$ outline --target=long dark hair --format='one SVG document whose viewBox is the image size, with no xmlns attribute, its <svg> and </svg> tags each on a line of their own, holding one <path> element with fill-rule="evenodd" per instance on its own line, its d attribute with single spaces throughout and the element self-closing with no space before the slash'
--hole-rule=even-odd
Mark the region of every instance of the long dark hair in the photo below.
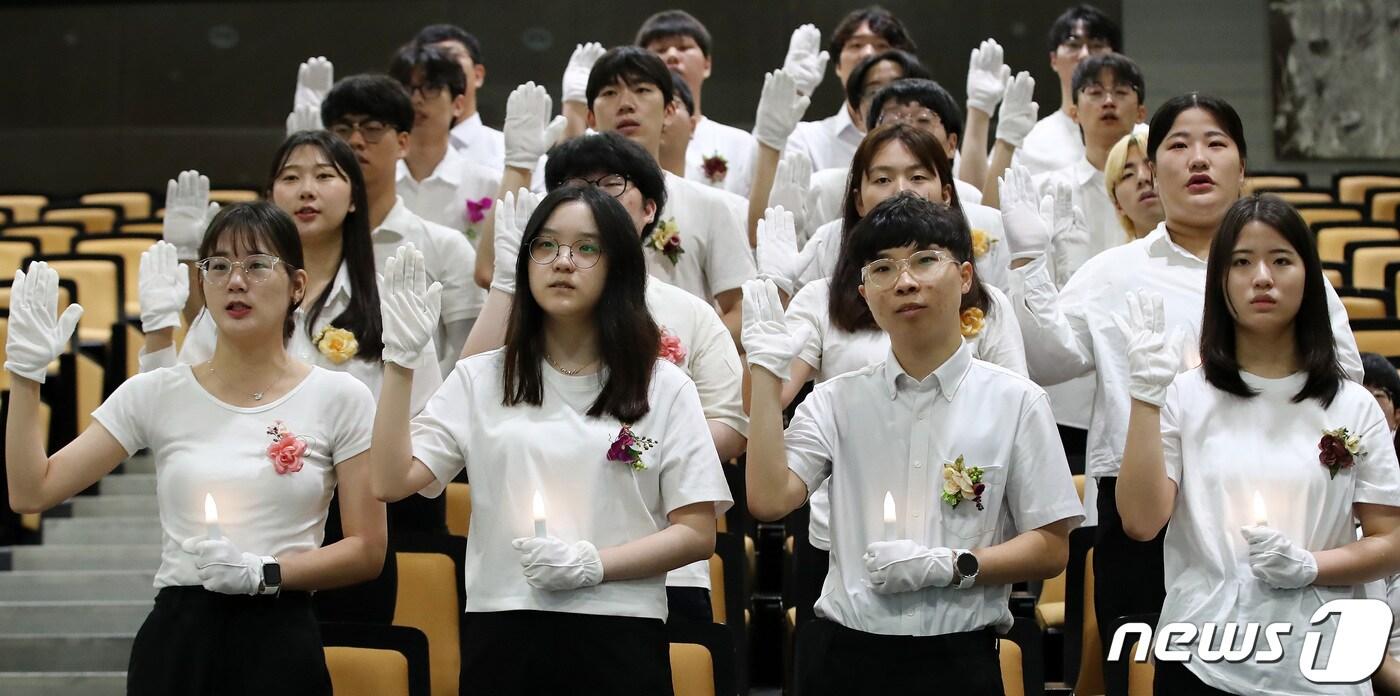
<svg viewBox="0 0 1400 696">
<path fill-rule="evenodd" d="M 259 253 L 270 253 L 278 257 L 284 270 L 288 275 L 305 266 L 300 237 L 294 222 L 289 215 L 270 202 L 259 202 L 238 203 L 223 207 L 210 223 L 198 251 L 199 258 L 204 259 L 213 255 L 225 237 L 229 237 L 229 252 L 238 248 Z M 295 324 L 294 313 L 301 301 L 290 301 L 283 323 L 283 345 L 293 334 Z"/>
<path fill-rule="evenodd" d="M 540 235 L 551 214 L 561 205 L 577 201 L 589 207 L 599 233 L 599 241 L 608 265 L 603 290 L 593 313 L 602 364 L 609 377 L 587 414 L 598 418 L 606 413 L 625 423 L 634 422 L 649 413 L 648 388 L 659 350 L 660 332 L 645 303 L 646 270 L 642 249 L 636 242 L 635 224 L 622 205 L 609 195 L 592 186 L 567 186 L 555 189 L 542 200 L 527 223 L 516 263 L 517 291 L 509 319 L 504 345 L 503 405 L 511 406 L 524 403 L 537 406 L 542 403 L 542 370 L 545 314 L 528 286 L 531 241 Z"/>
<path fill-rule="evenodd" d="M 1294 341 L 1302 368 L 1308 373 L 1306 383 L 1292 399 L 1295 403 L 1316 397 L 1325 408 L 1334 399 L 1345 376 L 1338 362 L 1327 302 L 1326 282 L 1310 228 L 1293 207 L 1275 196 L 1255 194 L 1237 201 L 1229 208 L 1211 245 L 1207 268 L 1200 350 L 1205 379 L 1215 388 L 1245 398 L 1253 397 L 1257 393 L 1245 383 L 1240 373 L 1236 339 L 1236 321 L 1229 304 L 1227 281 L 1235 246 L 1244 227 L 1251 222 L 1258 222 L 1277 230 L 1299 255 L 1305 271 L 1302 300 L 1294 321 Z"/>
<path fill-rule="evenodd" d="M 318 149 L 350 185 L 352 206 L 341 223 L 341 253 L 346 266 L 350 285 L 350 297 L 348 307 L 330 323 L 355 335 L 359 348 L 354 358 L 370 362 L 380 362 L 383 348 L 382 325 L 376 278 L 376 270 L 370 231 L 368 197 L 362 173 L 355 155 L 344 141 L 324 130 L 316 131 L 300 131 L 289 136 L 276 151 L 266 185 L 266 195 L 271 200 L 273 187 L 281 171 L 297 148 L 307 146 Z M 328 299 L 333 283 L 328 283 L 323 291 L 307 305 L 305 327 L 308 337 L 314 339 L 313 328 Z"/>
<path fill-rule="evenodd" d="M 960 261 L 971 261 L 970 226 L 966 220 L 955 185 L 950 163 L 943 148 L 932 134 L 912 124 L 897 122 L 872 129 L 864 138 L 854 154 L 848 176 L 844 203 L 841 245 L 837 266 L 831 279 L 828 306 L 829 315 L 837 326 L 849 332 L 877 329 L 873 316 L 856 289 L 861 283 L 861 267 L 874 258 L 846 262 L 852 256 L 851 239 L 861 218 L 856 205 L 863 179 L 879 152 L 892 141 L 898 141 L 925 166 L 937 172 L 941 184 L 949 190 L 949 207 L 964 219 L 962 228 L 968 236 L 968 258 L 959 256 Z M 962 296 L 961 309 L 977 307 L 990 317 L 992 303 L 976 272 L 974 263 L 973 280 L 970 290 Z M 924 246 L 910 234 L 902 243 L 883 247 L 876 250 L 913 243 Z"/>
</svg>

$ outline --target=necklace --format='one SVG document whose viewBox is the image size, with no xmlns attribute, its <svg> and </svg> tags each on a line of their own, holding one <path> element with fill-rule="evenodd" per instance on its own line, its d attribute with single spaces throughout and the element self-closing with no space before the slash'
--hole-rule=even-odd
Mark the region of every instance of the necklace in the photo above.
<svg viewBox="0 0 1400 696">
<path fill-rule="evenodd" d="M 261 390 L 248 394 L 256 401 L 261 401 L 264 397 L 265 393 L 279 382 L 285 374 L 290 362 L 276 376 L 273 381 L 268 384 Z M 232 390 L 237 391 L 220 377 L 215 370 L 212 359 L 209 364 L 209 368 L 210 374 L 224 386 Z"/>
<path fill-rule="evenodd" d="M 563 367 L 556 362 L 547 352 L 545 356 L 546 361 L 556 370 L 567 376 L 577 376 L 581 371 L 595 363 L 596 359 L 571 370 Z"/>
</svg>

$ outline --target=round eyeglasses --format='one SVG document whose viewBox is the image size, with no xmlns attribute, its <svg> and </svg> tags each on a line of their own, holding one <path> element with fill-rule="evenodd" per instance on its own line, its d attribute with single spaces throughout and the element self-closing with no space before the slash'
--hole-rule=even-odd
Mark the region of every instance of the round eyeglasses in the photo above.
<svg viewBox="0 0 1400 696">
<path fill-rule="evenodd" d="M 591 268 L 597 264 L 602 255 L 601 245 L 594 241 L 583 241 L 572 244 L 562 244 L 552 239 L 545 237 L 536 237 L 530 244 L 529 250 L 531 262 L 542 265 L 550 265 L 567 249 L 569 258 L 576 268 L 581 269 Z"/>
<path fill-rule="evenodd" d="M 228 283 L 234 268 L 238 267 L 242 269 L 245 279 L 252 283 L 260 283 L 267 280 L 273 275 L 276 264 L 281 262 L 279 257 L 263 254 L 253 254 L 240 261 L 234 261 L 225 257 L 211 257 L 198 261 L 196 265 L 199 269 L 205 282 L 217 285 L 224 285 Z"/>
<path fill-rule="evenodd" d="M 956 263 L 955 259 L 950 252 L 934 249 L 918 251 L 905 259 L 881 259 L 874 261 L 862 268 L 862 283 L 875 290 L 885 290 L 894 286 L 899 278 L 906 270 L 917 280 L 926 282 L 935 279 L 938 266 L 943 262 Z"/>
<path fill-rule="evenodd" d="M 593 179 L 582 177 L 571 177 L 562 182 L 566 185 L 592 185 L 602 190 L 615 198 L 619 198 L 628 190 L 632 183 L 628 177 L 618 174 L 609 174 Z"/>
</svg>

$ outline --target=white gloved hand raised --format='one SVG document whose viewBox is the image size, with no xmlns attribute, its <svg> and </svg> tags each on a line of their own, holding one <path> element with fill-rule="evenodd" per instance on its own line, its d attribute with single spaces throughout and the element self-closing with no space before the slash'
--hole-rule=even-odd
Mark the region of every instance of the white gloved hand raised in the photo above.
<svg viewBox="0 0 1400 696">
<path fill-rule="evenodd" d="M 1051 231 L 1048 220 L 1041 215 L 1041 206 L 1045 204 L 1047 214 L 1053 205 L 1053 199 L 1047 195 L 1045 202 L 1040 198 L 1029 171 L 1026 167 L 1017 165 L 1009 168 L 999 180 L 1000 208 L 1007 242 L 1013 254 L 1043 254 L 1050 243 Z"/>
<path fill-rule="evenodd" d="M 600 43 L 592 42 L 576 45 L 564 72 L 562 82 L 561 101 L 565 103 L 572 102 L 586 104 L 586 89 L 589 76 L 593 66 L 606 50 Z"/>
<path fill-rule="evenodd" d="M 167 328 L 178 328 L 181 324 L 181 313 L 189 296 L 189 276 L 188 267 L 178 261 L 177 252 L 174 246 L 163 241 L 158 241 L 141 255 L 139 269 L 139 300 L 141 312 L 142 331 L 146 333 Z"/>
<path fill-rule="evenodd" d="M 992 38 L 983 41 L 978 48 L 973 49 L 970 56 L 967 80 L 967 104 L 969 108 L 981 111 L 990 117 L 1003 97 L 1010 79 L 1010 68 L 1004 63 L 1002 47 Z"/>
<path fill-rule="evenodd" d="M 1054 263 L 1054 276 L 1057 287 L 1063 287 L 1073 273 L 1091 256 L 1090 247 L 1090 237 L 1085 217 L 1081 209 L 1073 203 L 1073 194 L 1067 183 L 1058 180 L 1054 187 L 1052 210 L 1050 219 L 1052 229 L 1051 250 Z"/>
<path fill-rule="evenodd" d="M 59 277 L 57 272 L 42 261 L 32 261 L 27 274 L 22 270 L 16 270 L 11 290 L 5 369 L 16 375 L 41 384 L 45 382 L 48 365 L 65 351 L 84 309 L 76 303 L 70 304 L 61 316 L 57 316 L 58 288 Z"/>
<path fill-rule="evenodd" d="M 770 280 L 789 297 L 793 295 L 798 272 L 797 265 L 798 253 L 794 217 L 781 206 L 765 209 L 765 216 L 757 222 L 756 259 L 759 278 Z"/>
<path fill-rule="evenodd" d="M 811 188 L 812 164 L 810 157 L 805 152 L 791 152 L 783 155 L 778 164 L 769 197 L 769 206 L 776 208 L 780 207 L 792 214 L 795 232 L 804 234 L 808 224 L 806 202 Z"/>
<path fill-rule="evenodd" d="M 221 594 L 238 595 L 256 595 L 263 582 L 263 562 L 259 556 L 241 551 L 227 539 L 214 539 L 204 536 L 187 538 L 181 545 L 182 552 L 195 556 L 194 563 L 204 589 Z"/>
<path fill-rule="evenodd" d="M 782 68 L 785 73 L 792 77 L 800 94 L 810 96 L 823 80 L 830 54 L 820 49 L 820 31 L 812 24 L 803 24 L 791 34 L 789 46 Z"/>
<path fill-rule="evenodd" d="M 1159 407 L 1163 405 L 1167 389 L 1183 367 L 1183 354 L 1184 332 L 1178 325 L 1169 339 L 1166 333 L 1166 316 L 1163 297 L 1155 292 L 1140 289 L 1127 292 L 1127 319 L 1117 313 L 1112 315 L 1113 321 L 1126 340 L 1128 353 L 1129 375 L 1129 393 L 1132 398 Z"/>
<path fill-rule="evenodd" d="M 550 120 L 552 109 L 552 100 L 544 87 L 528 82 L 515 88 L 508 97 L 504 128 L 505 162 L 507 166 L 533 171 L 544 154 L 562 135 L 566 122 L 562 115 Z"/>
<path fill-rule="evenodd" d="M 809 97 L 800 95 L 796 83 L 783 69 L 766 74 L 755 121 L 754 136 L 759 142 L 781 153 L 785 148 L 786 142 L 797 126 L 810 103 Z"/>
<path fill-rule="evenodd" d="M 1248 560 L 1253 576 L 1271 587 L 1279 589 L 1298 589 L 1312 584 L 1317 579 L 1318 569 L 1314 555 L 1296 544 L 1278 530 L 1263 525 L 1249 525 L 1241 528 L 1241 532 L 1248 544 Z"/>
<path fill-rule="evenodd" d="M 589 541 L 580 541 L 570 544 L 554 537 L 523 537 L 512 540 L 512 545 L 521 555 L 521 563 L 527 583 L 537 589 L 552 591 L 566 591 L 599 585 L 604 576 L 604 571 L 598 549 Z"/>
<path fill-rule="evenodd" d="M 383 360 L 410 369 L 420 369 L 434 364 L 436 356 L 427 349 L 439 323 L 442 285 L 438 281 L 428 285 L 424 256 L 410 244 L 398 247 L 395 255 L 386 259 L 383 274 L 379 276 L 379 290 L 383 329 Z"/>
<path fill-rule="evenodd" d="M 286 135 L 290 136 L 298 132 L 323 130 L 324 126 L 321 117 L 321 111 L 319 107 L 306 105 L 297 107 L 286 117 Z"/>
<path fill-rule="evenodd" d="M 178 258 L 182 260 L 197 260 L 198 250 L 210 222 L 220 209 L 218 203 L 210 201 L 210 185 L 208 177 L 194 170 L 180 172 L 177 179 L 168 180 L 164 216 L 162 223 L 164 240 L 176 247 Z"/>
<path fill-rule="evenodd" d="M 783 308 L 777 287 L 771 279 L 752 279 L 744 282 L 742 289 L 743 296 L 741 340 L 749 367 L 762 367 L 783 381 L 790 379 L 790 364 L 800 348 L 789 333 L 785 321 Z"/>
<path fill-rule="evenodd" d="M 869 544 L 863 557 L 868 576 L 873 590 L 880 594 L 891 594 L 914 591 L 927 587 L 945 587 L 951 584 L 954 576 L 955 551 L 946 547 L 929 548 L 909 540 L 876 541 Z"/>
<path fill-rule="evenodd" d="M 995 139 L 1004 141 L 1017 148 L 1021 147 L 1026 136 L 1035 125 L 1038 114 L 1038 104 L 1033 101 L 1035 82 L 1028 72 L 1022 71 L 1008 81 L 999 114 Z"/>
<path fill-rule="evenodd" d="M 295 111 L 307 106 L 316 109 L 318 113 L 322 103 L 334 84 L 333 63 L 324 57 L 312 57 L 299 66 L 293 106 Z"/>
<path fill-rule="evenodd" d="M 491 288 L 503 292 L 515 294 L 517 261 L 525 227 L 542 197 L 522 187 L 515 193 L 507 192 L 504 199 L 498 199 L 494 208 L 496 212 L 493 244 L 494 256 Z"/>
</svg>

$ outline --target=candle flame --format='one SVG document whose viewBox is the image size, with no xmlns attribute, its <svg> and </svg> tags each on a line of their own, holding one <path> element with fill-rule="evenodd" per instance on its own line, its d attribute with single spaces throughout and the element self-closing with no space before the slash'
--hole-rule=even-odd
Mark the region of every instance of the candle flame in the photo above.
<svg viewBox="0 0 1400 696">
<path fill-rule="evenodd" d="M 894 500 L 891 493 L 887 490 L 883 503 L 883 521 L 888 524 L 896 522 L 896 510 Z"/>
<path fill-rule="evenodd" d="M 1256 490 L 1253 497 L 1254 516 L 1257 524 L 1261 526 L 1267 525 L 1267 513 L 1263 497 L 1260 492 Z"/>
<path fill-rule="evenodd" d="M 536 521 L 544 520 L 546 516 L 545 513 L 544 502 L 541 494 L 537 489 L 533 495 L 532 506 L 533 519 Z"/>
<path fill-rule="evenodd" d="M 213 498 L 211 493 L 207 493 L 204 501 L 205 517 L 206 524 L 213 524 L 218 522 L 218 511 L 217 506 Z"/>
</svg>

